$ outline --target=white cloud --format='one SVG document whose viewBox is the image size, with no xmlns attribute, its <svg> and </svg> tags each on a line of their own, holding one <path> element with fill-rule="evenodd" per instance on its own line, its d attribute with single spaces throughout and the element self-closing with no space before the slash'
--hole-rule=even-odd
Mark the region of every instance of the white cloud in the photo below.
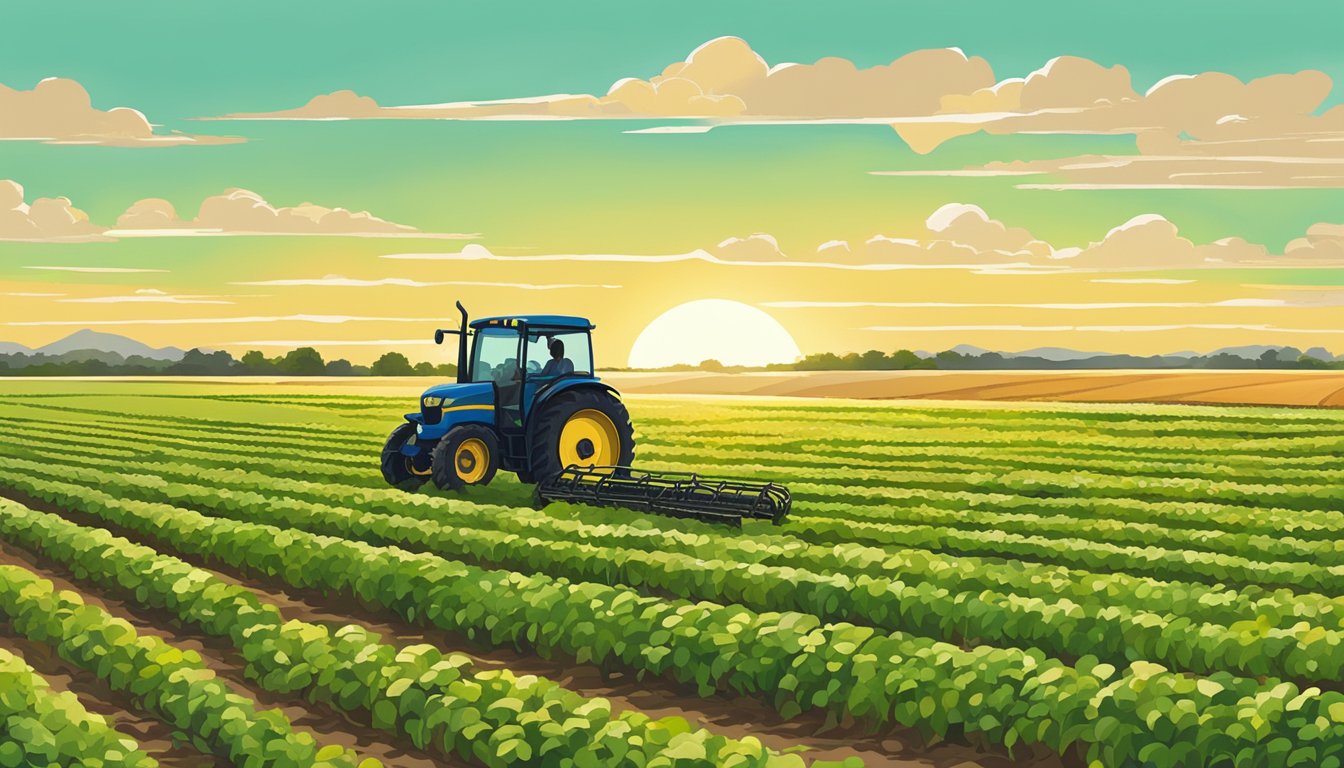
<svg viewBox="0 0 1344 768">
<path fill-rule="evenodd" d="M 462 235 L 429 235 L 409 226 L 394 223 L 365 212 L 354 212 L 341 208 L 330 208 L 306 202 L 292 207 L 274 206 L 254 191 L 234 188 L 203 200 L 196 218 L 183 220 L 169 201 L 153 198 L 137 201 L 118 218 L 116 229 L 109 232 L 112 236 L 127 237 L 157 235 L 324 235 L 444 237 L 467 237 Z"/>
<path fill-rule="evenodd" d="M 321 278 L 305 278 L 239 282 L 232 284 L 247 286 L 300 286 L 323 287 L 387 287 L 391 286 L 417 288 L 453 286 L 474 287 L 490 287 L 529 290 L 592 289 L 617 289 L 623 286 L 610 284 L 543 284 L 477 281 L 442 281 L 428 282 L 402 278 L 358 279 L 335 275 L 328 275 Z"/>
<path fill-rule="evenodd" d="M 356 322 L 421 323 L 438 323 L 442 318 L 375 317 L 335 315 L 294 314 L 282 316 L 254 316 L 199 318 L 163 318 L 112 320 L 60 320 L 12 321 L 4 324 L 10 326 L 107 326 L 130 325 L 203 325 L 226 324 L 264 324 L 286 322 L 299 322 L 329 325 Z"/>
<path fill-rule="evenodd" d="M 309 347 L 354 347 L 358 346 L 389 347 L 395 348 L 411 345 L 420 346 L 433 344 L 432 339 L 387 339 L 371 340 L 363 339 L 341 340 L 252 340 L 216 342 L 210 345 L 214 347 L 279 347 L 286 348 Z"/>
<path fill-rule="evenodd" d="M 825 301 L 781 301 L 763 302 L 762 306 L 777 308 L 897 308 L 901 309 L 990 308 L 1080 311 L 1155 308 L 1200 308 L 1283 307 L 1290 306 L 1288 302 L 1280 299 L 1245 298 L 1210 302 L 1148 302 L 1040 303 L 941 302 Z"/>
<path fill-rule="evenodd" d="M 216 296 L 194 295 L 171 295 L 156 289 L 138 289 L 131 295 L 115 295 L 91 297 L 61 299 L 60 303 L 118 304 L 123 303 L 156 303 L 190 305 L 230 305 L 235 303 Z"/>
<path fill-rule="evenodd" d="M 1261 332 L 1289 334 L 1344 334 L 1344 329 L 1334 328 L 1315 329 L 1285 328 L 1263 324 L 1170 324 L 1166 325 L 1064 325 L 1042 326 L 1014 325 L 953 325 L 931 326 L 869 326 L 861 330 L 880 332 L 967 332 L 971 331 L 1010 332 L 1074 332 L 1129 333 L 1158 332 L 1189 330 L 1217 330 Z"/>
<path fill-rule="evenodd" d="M 230 143 L 242 140 L 230 137 L 193 136 L 180 133 L 156 134 L 144 114 L 133 108 L 117 107 L 104 111 L 93 107 L 88 93 L 77 81 L 55 77 L 42 80 L 31 90 L 19 90 L 0 85 L 0 140 L 29 140 L 53 143 L 143 147 Z"/>
<path fill-rule="evenodd" d="M 40 242 L 81 241 L 101 239 L 103 229 L 92 224 L 85 213 L 72 205 L 70 200 L 64 197 L 35 199 L 31 204 L 26 203 L 23 187 L 13 180 L 0 179 L 0 241 L 7 240 Z M 0 103 L 0 116 L 4 106 Z"/>
</svg>

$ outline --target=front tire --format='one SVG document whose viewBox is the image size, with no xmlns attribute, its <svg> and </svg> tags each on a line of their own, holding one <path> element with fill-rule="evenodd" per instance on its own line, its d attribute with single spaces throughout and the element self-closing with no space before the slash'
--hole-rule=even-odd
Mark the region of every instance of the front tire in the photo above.
<svg viewBox="0 0 1344 768">
<path fill-rule="evenodd" d="M 428 460 L 423 451 L 416 457 L 407 456 L 401 452 L 402 446 L 416 438 L 416 425 L 407 421 L 392 431 L 381 454 L 381 470 L 384 478 L 388 484 L 397 487 L 419 486 L 428 480 L 431 472 Z"/>
<path fill-rule="evenodd" d="M 531 474 L 537 482 L 543 482 L 553 477 L 569 465 L 588 466 L 629 465 L 633 463 L 635 448 L 633 428 L 628 411 L 621 401 L 608 392 L 593 387 L 559 393 L 546 402 L 536 416 L 529 441 Z"/>
<path fill-rule="evenodd" d="M 443 490 L 457 490 L 469 485 L 486 485 L 492 480 L 498 469 L 498 442 L 493 430 L 478 424 L 468 424 L 453 428 L 441 439 L 432 452 L 432 478 L 436 486 Z"/>
</svg>

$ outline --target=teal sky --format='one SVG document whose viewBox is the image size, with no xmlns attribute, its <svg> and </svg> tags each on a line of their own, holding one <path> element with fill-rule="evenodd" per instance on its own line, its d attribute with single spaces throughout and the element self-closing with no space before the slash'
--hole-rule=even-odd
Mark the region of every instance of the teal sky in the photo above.
<svg viewBox="0 0 1344 768">
<path fill-rule="evenodd" d="M 131 5 L 84 1 L 10 5 L 0 12 L 0 83 L 22 90 L 51 75 L 78 80 L 100 109 L 130 105 L 167 130 L 243 137 L 244 143 L 154 149 L 0 141 L 0 177 L 22 183 L 28 198 L 64 196 L 105 227 L 137 199 L 166 198 L 188 219 L 205 198 L 235 186 L 253 190 L 278 207 L 307 201 L 374 214 L 427 232 L 473 233 L 496 254 L 678 254 L 756 232 L 772 233 L 789 256 L 809 257 L 821 242 L 909 234 L 945 202 L 969 203 L 1060 248 L 1086 245 L 1133 216 L 1157 212 L 1197 244 L 1235 235 L 1278 251 L 1316 222 L 1344 222 L 1344 189 L 1122 189 L 1063 191 L 1019 189 L 1016 177 L 875 176 L 870 171 L 968 168 L 999 161 L 1135 154 L 1133 136 L 973 135 L 953 139 L 926 156 L 914 153 L 887 125 L 720 126 L 704 134 L 629 134 L 683 120 L 216 122 L 191 118 L 292 108 L 321 93 L 347 88 L 392 105 L 605 91 L 619 77 L 650 77 L 713 37 L 739 35 L 770 63 L 843 56 L 866 68 L 918 49 L 953 46 L 988 60 L 998 78 L 1022 76 L 1065 53 L 1128 67 L 1139 92 L 1167 75 L 1218 70 L 1243 79 L 1316 68 L 1336 81 L 1327 105 L 1344 102 L 1344 8 L 1338 1 L 1264 2 L 703 2 L 654 5 L 625 2 L 236 2 L 220 5 L 149 0 Z M 230 346 L 237 339 L 400 339 L 424 334 L 404 324 L 309 327 L 277 322 L 235 328 L 192 324 L 204 315 L 278 316 L 295 313 L 406 314 L 444 301 L 444 292 L 412 289 L 244 288 L 233 283 L 341 275 L 371 280 L 395 278 L 578 282 L 622 285 L 597 297 L 564 291 L 460 290 L 476 306 L 499 311 L 588 309 L 612 334 L 618 364 L 639 330 L 671 302 L 717 297 L 761 305 L 799 300 L 1001 302 L 1004 295 L 1032 301 L 1208 302 L 1249 297 L 1247 284 L 1338 286 L 1337 270 L 1226 270 L 1179 289 L 938 272 L 871 276 L 705 267 L 595 266 L 523 269 L 511 264 L 390 261 L 379 257 L 399 252 L 456 251 L 461 241 L 337 237 L 171 237 L 80 243 L 0 243 L 0 337 L 37 345 L 75 329 L 53 323 L 84 318 L 159 344 Z M 1075 336 L 933 331 L 894 338 L 871 328 L 1114 325 L 1149 320 L 1144 310 L 1125 318 L 873 309 L 775 311 L 806 353 L 822 349 L 1058 346 L 1154 351 L 1279 340 L 1272 331 Z M 63 304 L 61 298 L 12 295 L 49 292 L 86 299 L 147 289 L 225 297 L 231 305 Z M 1307 328 L 1329 311 L 1316 306 L 1297 317 L 1218 309 L 1205 319 L 1172 310 L 1160 322 Z M 37 272 L 31 266 L 154 268 L 154 273 Z M 1286 341 L 1344 347 L 1334 335 L 1307 339 L 1300 333 Z M 382 350 L 337 348 L 330 351 L 366 358 Z M 182 324 L 136 325 L 149 316 Z"/>
<path fill-rule="evenodd" d="M 849 0 L 825 3 L 794 0 L 687 0 L 668 6 L 609 0 L 581 2 L 350 2 L 346 0 L 239 0 L 222 5 L 143 0 L 132 5 L 81 0 L 76 2 L 11 4 L 3 11 L 9 33 L 0 49 L 0 71 L 11 88 L 57 74 L 79 80 L 100 100 L 134 105 L 161 120 L 292 106 L 320 92 L 350 88 L 389 104 L 496 98 L 556 92 L 602 92 L 618 77 L 651 75 L 708 39 L 723 35 L 743 36 L 767 61 L 813 61 L 824 56 L 845 56 L 863 67 L 884 63 L 911 49 L 956 46 L 987 59 L 1000 77 L 1024 75 L 1055 55 L 1072 54 L 1129 67 L 1140 90 L 1171 73 L 1221 70 L 1244 78 L 1307 68 L 1322 69 L 1336 80 L 1333 102 L 1344 99 L 1344 48 L 1339 37 L 1341 10 L 1337 0 L 1296 0 L 1290 4 L 1240 0 L 1136 0 L 1108 3 L 1051 0 L 1039 2 Z"/>
</svg>

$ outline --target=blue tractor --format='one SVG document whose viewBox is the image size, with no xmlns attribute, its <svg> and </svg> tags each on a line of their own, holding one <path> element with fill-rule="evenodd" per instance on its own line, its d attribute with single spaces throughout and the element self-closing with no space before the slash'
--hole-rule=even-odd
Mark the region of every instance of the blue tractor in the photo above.
<svg viewBox="0 0 1344 768">
<path fill-rule="evenodd" d="M 689 473 L 651 473 L 632 470 L 636 442 L 630 416 L 617 391 L 596 377 L 590 335 L 595 326 L 585 318 L 556 315 L 502 316 L 471 320 L 459 301 L 460 328 L 436 330 L 435 343 L 442 344 L 448 335 L 457 335 L 457 382 L 429 387 L 420 398 L 419 409 L 393 430 L 380 456 L 382 473 L 387 483 L 400 487 L 418 486 L 429 480 L 445 491 L 489 483 L 500 470 L 516 473 L 521 482 L 536 484 L 538 501 L 565 500 L 741 524 L 742 516 L 780 521 L 790 508 L 789 494 L 780 484 L 708 479 Z"/>
</svg>

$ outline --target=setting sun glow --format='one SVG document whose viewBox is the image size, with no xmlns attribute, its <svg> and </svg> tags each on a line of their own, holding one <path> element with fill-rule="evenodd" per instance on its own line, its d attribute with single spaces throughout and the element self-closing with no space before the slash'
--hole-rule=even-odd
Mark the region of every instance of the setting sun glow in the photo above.
<svg viewBox="0 0 1344 768">
<path fill-rule="evenodd" d="M 794 362 L 802 355 L 791 334 L 777 321 L 764 311 L 740 302 L 717 299 L 705 299 L 690 302 L 674 307 L 656 318 L 642 331 L 634 343 L 629 356 L 629 366 L 635 368 L 656 368 L 679 364 L 695 364 L 710 359 L 729 365 L 757 366 L 772 363 Z"/>
</svg>

